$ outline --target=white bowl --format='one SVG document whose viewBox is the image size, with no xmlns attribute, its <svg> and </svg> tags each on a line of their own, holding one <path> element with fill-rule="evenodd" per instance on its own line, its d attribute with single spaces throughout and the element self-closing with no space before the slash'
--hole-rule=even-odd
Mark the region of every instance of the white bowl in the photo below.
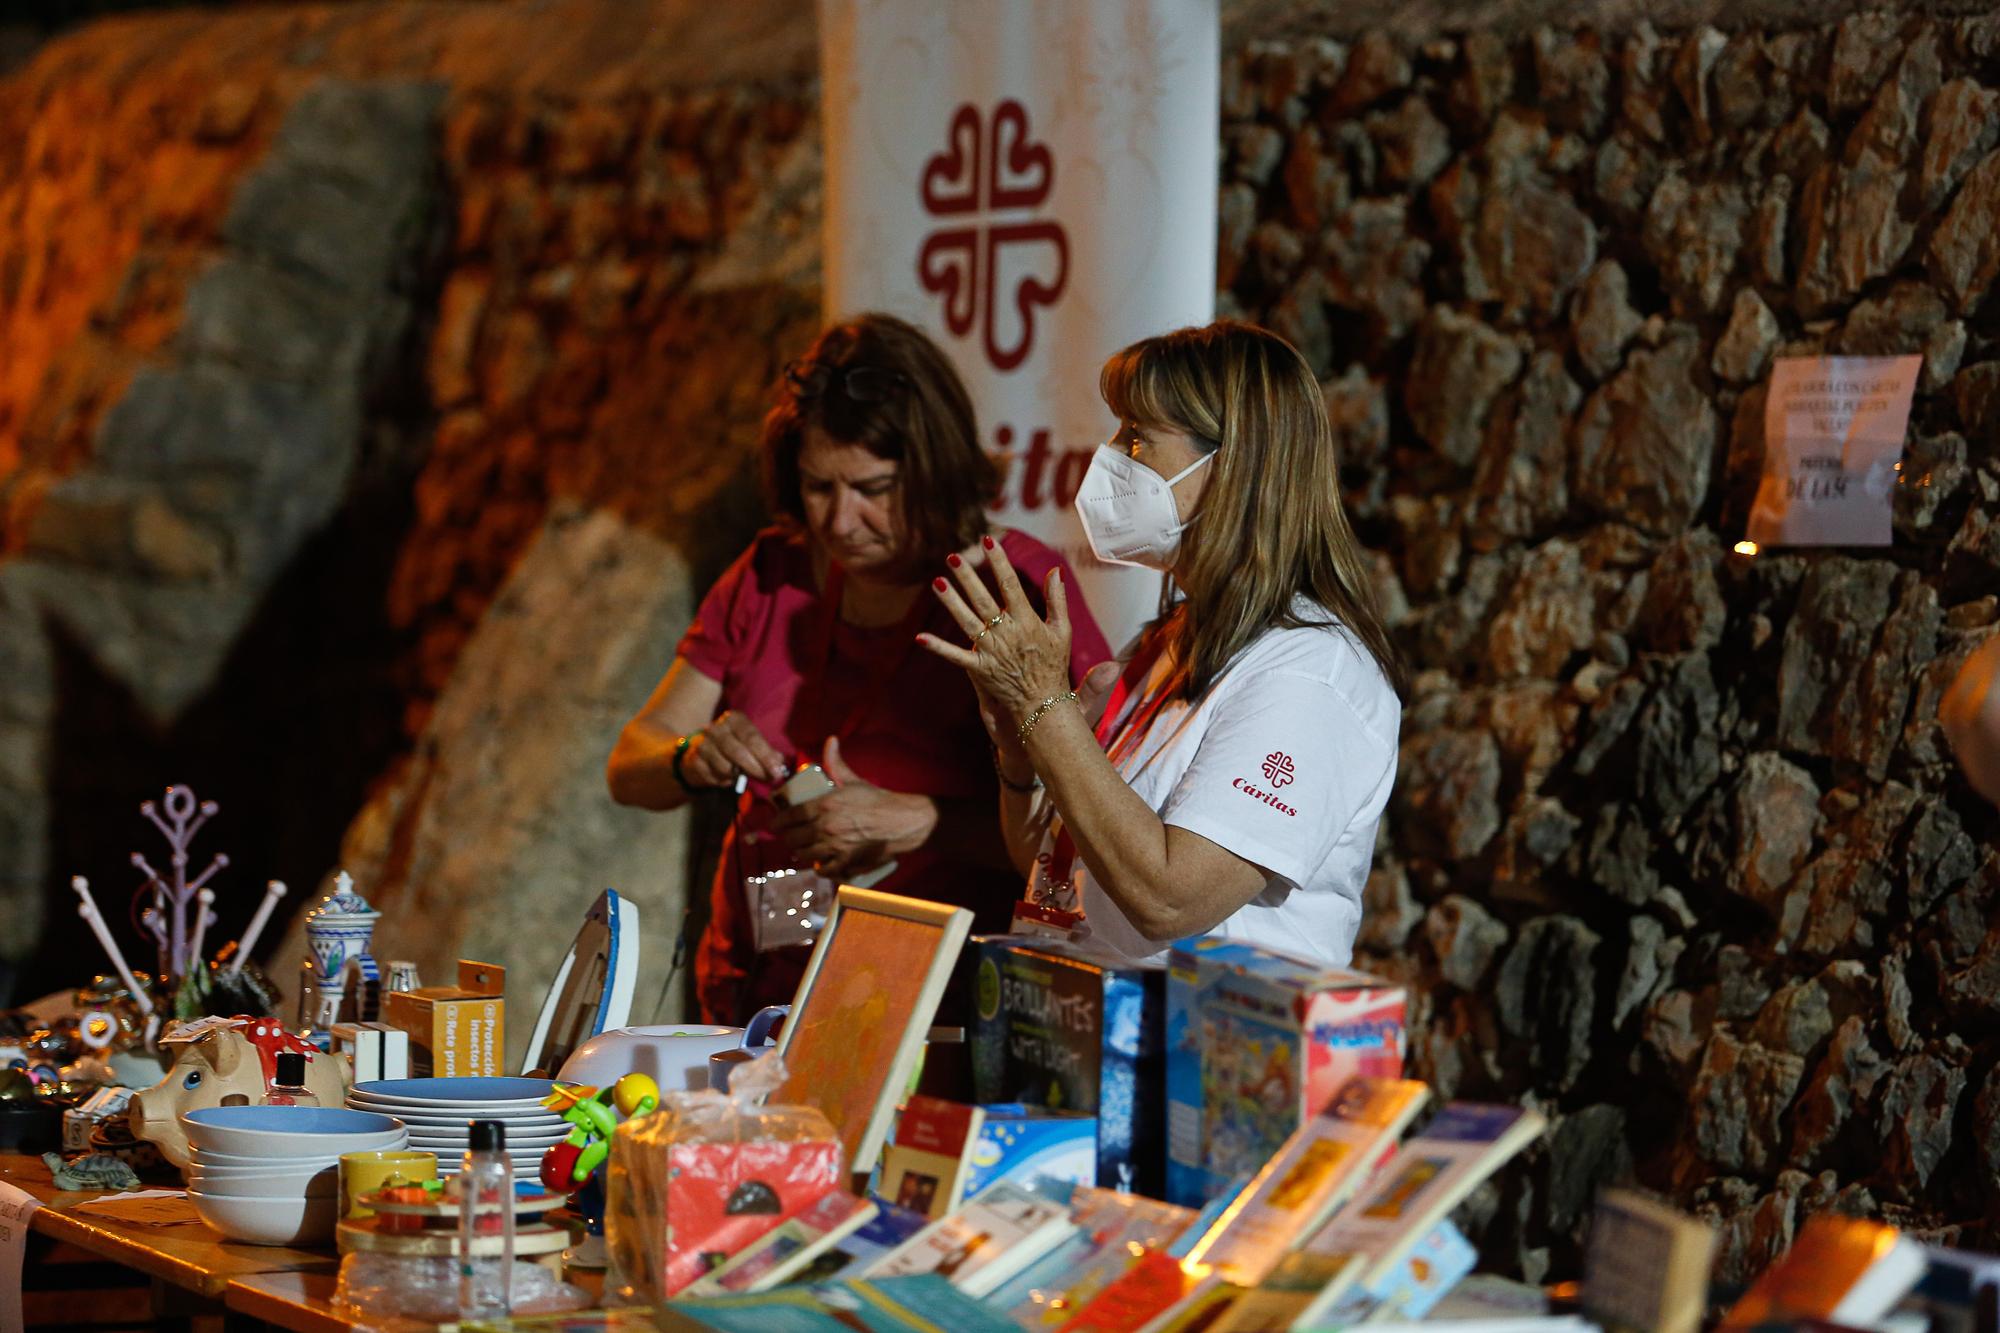
<svg viewBox="0 0 2000 1333">
<path fill-rule="evenodd" d="M 321 1197 L 338 1193 L 338 1168 L 323 1168 L 311 1174 L 216 1177 L 209 1173 L 191 1169 L 185 1177 L 190 1192 L 214 1192 L 226 1197 L 245 1198 L 298 1198 Z"/>
<path fill-rule="evenodd" d="M 306 1156 L 292 1156 L 280 1157 L 217 1153 L 194 1149 L 189 1154 L 190 1164 L 209 1168 L 233 1170 L 238 1169 L 261 1173 L 277 1170 L 290 1170 L 338 1162 L 339 1154 L 325 1153 Z"/>
<path fill-rule="evenodd" d="M 339 1159 L 314 1158 L 310 1159 L 273 1159 L 260 1164 L 248 1165 L 231 1165 L 191 1160 L 186 1169 L 190 1171 L 200 1171 L 222 1178 L 236 1177 L 283 1176 L 299 1177 L 310 1176 L 322 1170 L 337 1168 Z"/>
<path fill-rule="evenodd" d="M 401 1148 L 408 1134 L 402 1122 L 390 1116 L 342 1108 L 316 1108 L 281 1106 L 206 1107 L 183 1113 L 180 1119 L 191 1149 L 265 1158 L 337 1155 L 345 1152 Z"/>
<path fill-rule="evenodd" d="M 262 1245 L 318 1245 L 332 1238 L 340 1204 L 338 1195 L 303 1197 L 243 1197 L 189 1190 L 189 1199 L 200 1217 L 210 1227 L 227 1238 Z"/>
</svg>

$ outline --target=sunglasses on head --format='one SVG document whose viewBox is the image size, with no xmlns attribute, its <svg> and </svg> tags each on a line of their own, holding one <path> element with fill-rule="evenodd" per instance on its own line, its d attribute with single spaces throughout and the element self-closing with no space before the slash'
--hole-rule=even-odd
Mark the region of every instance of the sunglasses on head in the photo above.
<svg viewBox="0 0 2000 1333">
<path fill-rule="evenodd" d="M 906 375 L 896 369 L 862 365 L 834 366 L 809 359 L 800 359 L 787 365 L 783 373 L 784 382 L 798 399 L 814 399 L 836 388 L 851 401 L 858 403 L 882 401 L 907 388 L 910 382 Z"/>
</svg>

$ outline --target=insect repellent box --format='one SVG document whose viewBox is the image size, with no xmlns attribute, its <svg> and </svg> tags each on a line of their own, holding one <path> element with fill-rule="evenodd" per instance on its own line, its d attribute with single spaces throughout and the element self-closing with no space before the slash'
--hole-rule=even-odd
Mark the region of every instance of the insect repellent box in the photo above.
<svg viewBox="0 0 2000 1333">
<path fill-rule="evenodd" d="M 1173 947 L 1167 981 L 1167 1200 L 1198 1207 L 1240 1176 L 1255 1172 L 1306 1119 L 1325 1107 L 1342 1084 L 1354 1077 L 1401 1077 L 1404 1052 L 1405 990 L 1380 978 L 1298 960 L 1253 945 L 1216 938 L 1200 938 Z"/>
<path fill-rule="evenodd" d="M 975 1100 L 983 1104 L 1016 1102 L 1096 1117 L 1097 1185 L 1158 1196 L 1163 1184 L 1162 1106 L 1165 1080 L 1165 975 L 1163 969 L 1134 967 L 1097 958 L 1079 946 L 1041 937 L 976 936 L 975 1013 L 972 1033 Z"/>
<path fill-rule="evenodd" d="M 383 1022 L 410 1035 L 412 1073 L 442 1077 L 501 1075 L 504 1071 L 504 967 L 461 959 L 458 965 L 458 984 L 387 993 L 383 1000 Z"/>
</svg>

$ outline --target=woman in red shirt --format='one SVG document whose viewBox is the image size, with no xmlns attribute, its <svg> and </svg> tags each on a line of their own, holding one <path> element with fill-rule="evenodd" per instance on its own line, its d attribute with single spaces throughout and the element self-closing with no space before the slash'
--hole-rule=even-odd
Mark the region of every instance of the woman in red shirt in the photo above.
<svg viewBox="0 0 2000 1333">
<path fill-rule="evenodd" d="M 979 446 L 969 395 L 947 359 L 918 329 L 892 317 L 872 313 L 824 331 L 806 357 L 789 366 L 760 442 L 768 500 L 781 522 L 761 533 L 707 594 L 666 675 L 619 739 L 607 767 L 611 794 L 619 803 L 664 810 L 745 781 L 712 891 L 712 915 L 696 960 L 697 995 L 706 1021 L 736 1024 L 762 1005 L 790 1000 L 810 950 L 797 943 L 759 952 L 745 883 L 774 870 L 809 867 L 835 884 L 895 865 L 874 887 L 970 908 L 977 932 L 1005 930 L 1020 884 L 998 829 L 996 774 L 974 692 L 961 671 L 914 647 L 917 633 L 948 633 L 953 624 L 926 587 L 939 564 L 980 566 L 989 532 L 1036 588 L 1062 558 L 1019 531 L 989 529 L 985 509 L 998 490 L 998 470 Z M 795 769 L 817 761 L 839 786 L 831 793 L 781 813 L 769 794 Z M 1076 679 L 1111 653 L 1085 610 L 1073 615 L 1072 670 Z"/>
</svg>

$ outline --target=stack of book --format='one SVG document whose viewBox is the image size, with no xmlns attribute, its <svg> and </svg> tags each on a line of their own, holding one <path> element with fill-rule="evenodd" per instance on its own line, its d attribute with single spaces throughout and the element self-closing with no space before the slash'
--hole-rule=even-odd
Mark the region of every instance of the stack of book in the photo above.
<svg viewBox="0 0 2000 1333">
<path fill-rule="evenodd" d="M 1600 1327 L 1660 1333 L 1698 1333 L 1706 1309 L 1715 1235 L 1706 1225 L 1629 1191 L 1609 1191 L 1599 1200 L 1578 1313 L 1554 1313 L 1540 1289 L 1495 1278 L 1468 1278 L 1478 1256 L 1449 1217 L 1478 1185 L 1542 1134 L 1544 1118 L 1527 1108 L 1450 1102 L 1406 1138 L 1429 1095 L 1423 1084 L 1395 1078 L 1357 1078 L 1286 1140 L 1262 1169 L 1198 1210 L 1117 1191 L 1056 1181 L 1001 1180 L 956 1203 L 978 1119 L 947 1103 L 912 1102 L 881 1180 L 938 1215 L 834 1189 L 708 1273 L 655 1315 L 657 1328 L 947 1330 L 951 1333 L 1058 1330 L 1074 1333 L 1310 1333 L 1365 1324 L 1375 1333 L 1416 1327 L 1453 1333 L 1588 1333 Z M 1729 1311 L 1720 1332 L 1831 1326 L 1878 1329 L 1934 1263 L 1922 1246 L 1878 1223 L 1819 1216 L 1803 1224 L 1796 1245 Z M 523 1319 L 490 1328 L 608 1329 L 631 1312 L 593 1312 L 556 1321 Z M 916 1174 L 935 1182 L 913 1192 L 902 1183 Z"/>
</svg>

